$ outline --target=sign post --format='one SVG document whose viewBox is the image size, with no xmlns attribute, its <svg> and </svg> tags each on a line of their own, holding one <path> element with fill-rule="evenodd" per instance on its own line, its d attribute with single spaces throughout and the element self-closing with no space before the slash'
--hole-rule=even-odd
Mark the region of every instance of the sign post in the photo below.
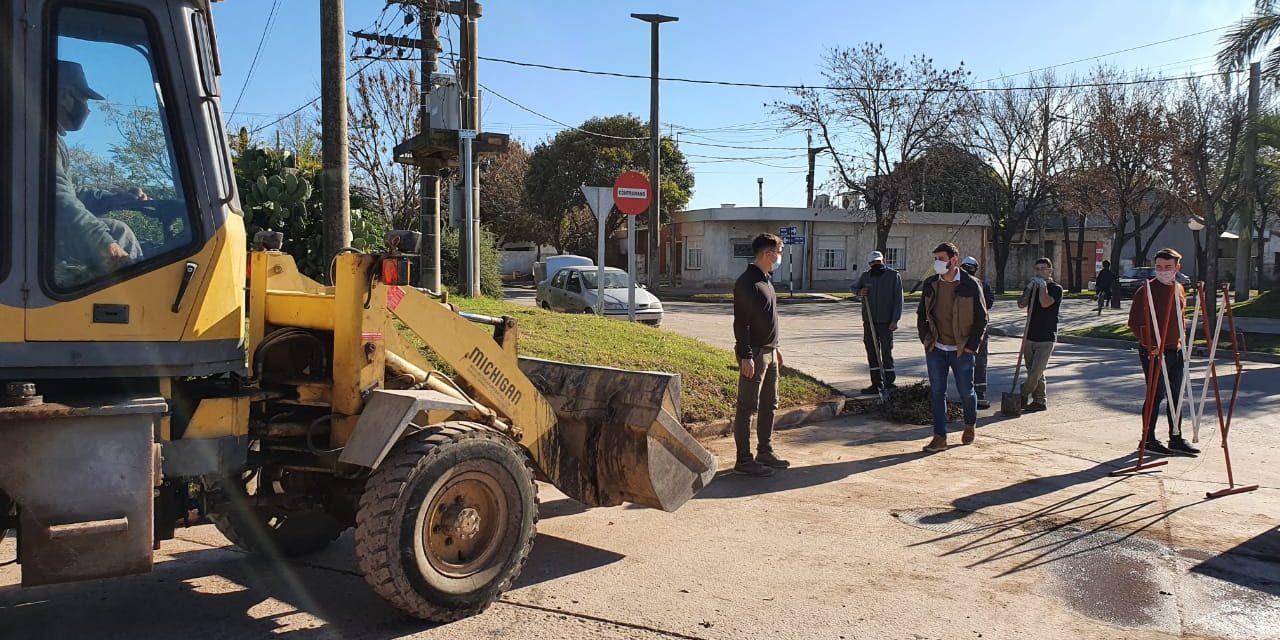
<svg viewBox="0 0 1280 640">
<path fill-rule="evenodd" d="M 580 188 L 597 219 L 598 223 L 597 289 L 596 314 L 603 317 L 604 313 L 604 299 L 602 286 L 604 275 L 606 220 L 614 205 L 614 190 L 607 187 L 591 187 L 584 184 Z"/>
<path fill-rule="evenodd" d="M 616 179 L 612 195 L 614 201 L 621 212 L 627 215 L 628 223 L 627 243 L 628 265 L 628 320 L 635 322 L 635 297 L 636 275 L 635 242 L 635 217 L 645 212 L 653 201 L 653 193 L 648 180 L 642 173 L 629 171 L 622 174 Z M 645 266 L 652 274 L 653 264 Z M 657 233 L 658 229 L 649 229 L 650 234 Z M 601 296 L 603 294 L 603 281 L 600 285 Z M 650 218 L 657 219 L 657 215 Z M 652 247 L 653 241 L 648 243 Z"/>
</svg>

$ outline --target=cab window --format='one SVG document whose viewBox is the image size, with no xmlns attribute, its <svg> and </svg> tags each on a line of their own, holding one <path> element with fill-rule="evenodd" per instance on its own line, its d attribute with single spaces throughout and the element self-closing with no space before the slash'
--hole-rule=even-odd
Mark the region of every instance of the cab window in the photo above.
<svg viewBox="0 0 1280 640">
<path fill-rule="evenodd" d="M 567 277 L 567 272 L 561 271 L 556 273 L 552 280 L 551 285 L 554 288 L 563 289 L 565 281 Z"/>
<path fill-rule="evenodd" d="M 55 292 L 65 293 L 96 288 L 132 274 L 167 264 L 189 253 L 195 241 L 193 223 L 177 157 L 173 115 L 168 109 L 172 94 L 160 73 L 162 62 L 153 27 L 143 16 L 97 8 L 65 6 L 56 11 L 47 100 L 50 128 L 46 153 L 46 213 L 43 228 L 42 265 L 46 280 Z"/>
<path fill-rule="evenodd" d="M 581 281 L 578 272 L 572 272 L 569 277 L 567 282 L 566 289 L 567 291 L 575 293 L 582 293 Z"/>
</svg>

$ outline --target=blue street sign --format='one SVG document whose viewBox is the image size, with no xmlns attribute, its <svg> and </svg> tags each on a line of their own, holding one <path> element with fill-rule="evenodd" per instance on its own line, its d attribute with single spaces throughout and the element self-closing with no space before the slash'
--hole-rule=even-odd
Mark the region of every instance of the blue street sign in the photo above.
<svg viewBox="0 0 1280 640">
<path fill-rule="evenodd" d="M 785 238 L 784 239 L 784 244 L 788 245 L 805 244 L 805 236 L 790 236 Z"/>
<path fill-rule="evenodd" d="M 783 237 L 791 236 L 795 236 L 799 229 L 795 226 L 788 226 L 786 227 L 781 227 L 779 230 L 779 235 Z"/>
</svg>

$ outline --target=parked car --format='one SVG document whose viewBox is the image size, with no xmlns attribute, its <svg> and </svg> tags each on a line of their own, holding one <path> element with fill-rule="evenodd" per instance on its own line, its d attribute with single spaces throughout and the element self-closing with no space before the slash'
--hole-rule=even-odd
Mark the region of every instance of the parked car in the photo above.
<svg viewBox="0 0 1280 640">
<path fill-rule="evenodd" d="M 596 313 L 598 269 L 593 266 L 571 266 L 559 269 L 551 278 L 538 284 L 535 301 L 542 309 L 574 313 Z M 627 272 L 614 268 L 605 268 L 604 273 L 604 318 L 626 319 L 628 315 L 628 289 L 631 285 Z M 635 286 L 635 316 L 637 320 L 655 326 L 660 326 L 663 315 L 662 305 L 659 299 L 640 286 Z"/>
<path fill-rule="evenodd" d="M 1142 282 L 1155 278 L 1155 267 L 1133 267 L 1122 272 L 1118 280 L 1117 291 L 1121 297 L 1132 297 Z M 1192 283 L 1190 277 L 1180 271 L 1177 275 L 1177 281 L 1190 291 Z"/>
</svg>

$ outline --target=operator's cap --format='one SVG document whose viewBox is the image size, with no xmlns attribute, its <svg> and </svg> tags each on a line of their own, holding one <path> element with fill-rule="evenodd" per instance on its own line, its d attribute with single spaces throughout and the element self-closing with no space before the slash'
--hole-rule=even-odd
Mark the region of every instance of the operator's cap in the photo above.
<svg viewBox="0 0 1280 640">
<path fill-rule="evenodd" d="M 972 256 L 967 256 L 961 261 L 960 266 L 971 266 L 978 267 L 978 261 Z"/>
<path fill-rule="evenodd" d="M 106 99 L 88 86 L 82 66 L 78 63 L 58 60 L 57 78 L 59 87 L 63 89 L 74 89 L 78 94 L 86 99 L 99 100 Z"/>
<path fill-rule="evenodd" d="M 874 250 L 867 255 L 867 263 L 876 262 L 884 262 L 884 256 L 880 251 Z"/>
</svg>

